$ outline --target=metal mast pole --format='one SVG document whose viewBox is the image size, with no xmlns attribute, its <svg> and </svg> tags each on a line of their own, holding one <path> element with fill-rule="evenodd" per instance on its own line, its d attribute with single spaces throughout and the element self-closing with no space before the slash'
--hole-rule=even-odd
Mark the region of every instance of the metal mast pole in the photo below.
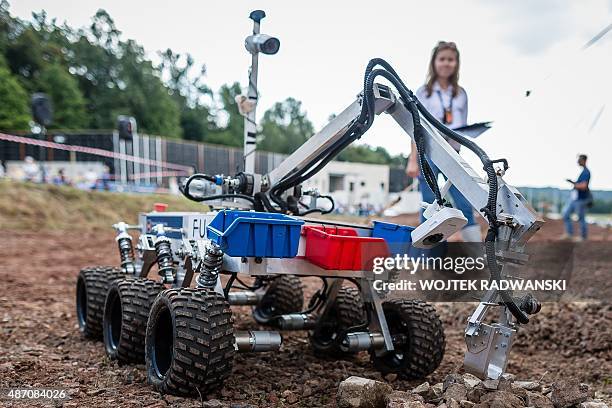
<svg viewBox="0 0 612 408">
<path fill-rule="evenodd" d="M 244 172 L 251 174 L 255 173 L 255 162 L 256 140 L 257 131 L 256 116 L 256 107 L 258 96 L 257 88 L 258 62 L 259 52 L 251 53 L 252 57 L 251 66 L 249 72 L 249 85 L 247 95 L 248 100 L 254 103 L 253 109 L 245 115 L 244 124 Z M 265 17 L 265 13 L 261 10 L 252 11 L 249 17 L 253 20 L 253 35 L 260 34 L 260 21 Z"/>
</svg>

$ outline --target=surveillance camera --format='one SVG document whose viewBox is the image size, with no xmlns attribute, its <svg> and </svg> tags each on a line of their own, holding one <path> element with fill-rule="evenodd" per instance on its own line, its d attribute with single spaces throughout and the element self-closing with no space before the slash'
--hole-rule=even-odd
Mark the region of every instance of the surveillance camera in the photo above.
<svg viewBox="0 0 612 408">
<path fill-rule="evenodd" d="M 446 239 L 466 225 L 467 220 L 460 210 L 453 208 L 443 207 L 430 216 L 427 220 L 412 231 L 411 234 L 412 244 L 414 247 L 428 249 L 434 247 Z"/>
<path fill-rule="evenodd" d="M 266 34 L 256 34 L 250 36 L 246 38 L 245 42 L 245 46 L 248 51 L 253 54 L 260 52 L 268 55 L 272 55 L 277 53 L 280 47 L 280 42 L 277 38 L 270 36 Z"/>
</svg>

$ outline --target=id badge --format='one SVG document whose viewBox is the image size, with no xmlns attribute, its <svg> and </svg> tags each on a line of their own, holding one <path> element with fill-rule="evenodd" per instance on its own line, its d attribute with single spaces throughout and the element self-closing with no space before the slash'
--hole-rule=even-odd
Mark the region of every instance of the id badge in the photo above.
<svg viewBox="0 0 612 408">
<path fill-rule="evenodd" d="M 451 124 L 453 121 L 453 117 L 452 110 L 450 109 L 445 109 L 444 116 L 444 123 L 447 124 Z"/>
</svg>

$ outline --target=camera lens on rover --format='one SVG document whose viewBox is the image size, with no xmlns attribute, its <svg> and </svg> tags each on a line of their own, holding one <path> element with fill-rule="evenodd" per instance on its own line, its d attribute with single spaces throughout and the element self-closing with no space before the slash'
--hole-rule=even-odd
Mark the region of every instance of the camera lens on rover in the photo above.
<svg viewBox="0 0 612 408">
<path fill-rule="evenodd" d="M 423 240 L 423 243 L 427 245 L 432 245 L 440 242 L 443 238 L 444 237 L 443 234 L 439 233 L 437 233 L 429 236 Z"/>
</svg>

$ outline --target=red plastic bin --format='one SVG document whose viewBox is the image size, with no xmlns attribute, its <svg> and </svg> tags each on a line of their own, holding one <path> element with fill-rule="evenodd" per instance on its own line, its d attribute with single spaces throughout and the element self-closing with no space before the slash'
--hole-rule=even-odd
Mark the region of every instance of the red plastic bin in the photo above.
<svg viewBox="0 0 612 408">
<path fill-rule="evenodd" d="M 374 257 L 388 257 L 390 252 L 386 242 L 383 238 L 359 237 L 355 229 L 348 228 L 313 226 L 306 226 L 301 229 L 306 241 L 305 258 L 312 263 L 328 270 L 371 270 Z"/>
</svg>

